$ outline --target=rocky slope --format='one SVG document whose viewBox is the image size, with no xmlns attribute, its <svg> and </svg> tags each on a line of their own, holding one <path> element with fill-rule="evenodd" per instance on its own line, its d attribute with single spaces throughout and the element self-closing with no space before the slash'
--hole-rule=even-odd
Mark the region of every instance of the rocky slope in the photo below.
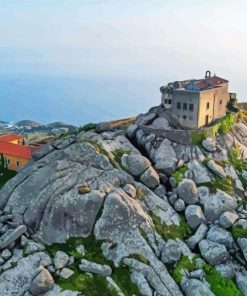
<svg viewBox="0 0 247 296">
<path fill-rule="evenodd" d="M 195 145 L 185 137 L 176 138 L 176 132 L 169 122 L 161 108 L 157 107 L 145 114 L 138 116 L 135 122 L 126 131 L 113 129 L 107 124 L 98 125 L 96 129 L 67 137 L 47 145 L 34 155 L 34 160 L 5 185 L 0 192 L 0 247 L 1 251 L 0 264 L 0 295 L 148 295 L 167 295 L 171 296 L 188 295 L 247 295 L 247 209 L 246 205 L 247 165 L 244 161 L 247 150 L 246 142 L 247 126 L 242 123 L 235 123 L 233 130 L 225 134 L 218 134 L 216 138 L 206 138 Z M 169 133 L 166 137 L 158 132 L 165 126 Z"/>
</svg>

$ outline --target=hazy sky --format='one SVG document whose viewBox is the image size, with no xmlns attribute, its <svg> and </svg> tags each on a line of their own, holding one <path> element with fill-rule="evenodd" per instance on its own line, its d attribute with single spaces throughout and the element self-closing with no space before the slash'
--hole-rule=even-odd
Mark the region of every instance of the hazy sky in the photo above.
<svg viewBox="0 0 247 296">
<path fill-rule="evenodd" d="M 159 96 L 158 89 L 161 84 L 172 80 L 202 77 L 207 69 L 218 75 L 230 80 L 230 89 L 238 93 L 239 100 L 245 100 L 247 96 L 247 19 L 246 15 L 247 7 L 247 0 L 169 0 L 51 0 L 0 0 L 0 75 L 29 74 L 33 75 L 37 74 L 70 77 L 74 76 L 99 79 L 133 79 L 152 82 L 157 84 L 157 99 Z"/>
</svg>

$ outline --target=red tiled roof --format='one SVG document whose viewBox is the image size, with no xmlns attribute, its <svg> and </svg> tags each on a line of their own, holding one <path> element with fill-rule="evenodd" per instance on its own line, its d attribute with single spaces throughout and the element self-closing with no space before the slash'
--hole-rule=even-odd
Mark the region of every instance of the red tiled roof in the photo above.
<svg viewBox="0 0 247 296">
<path fill-rule="evenodd" d="M 22 135 L 12 134 L 3 134 L 5 135 L 0 135 L 0 142 L 9 142 L 17 140 L 20 140 L 26 138 Z"/>
<path fill-rule="evenodd" d="M 0 142 L 0 154 L 4 154 L 18 157 L 30 160 L 31 158 L 31 150 L 29 146 L 25 145 L 18 145 L 10 143 L 4 142 Z"/>
</svg>

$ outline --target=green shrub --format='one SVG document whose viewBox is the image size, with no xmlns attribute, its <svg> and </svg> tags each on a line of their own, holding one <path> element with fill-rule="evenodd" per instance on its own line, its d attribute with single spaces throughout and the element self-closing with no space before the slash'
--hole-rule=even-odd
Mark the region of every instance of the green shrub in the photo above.
<svg viewBox="0 0 247 296">
<path fill-rule="evenodd" d="M 231 233 L 232 231 L 232 236 L 236 239 L 244 237 L 246 238 L 247 236 L 247 229 L 245 229 L 240 225 L 233 225 L 232 228 Z"/>
<path fill-rule="evenodd" d="M 79 133 L 83 131 L 86 132 L 90 130 L 92 130 L 96 128 L 97 124 L 93 123 L 89 123 L 83 126 L 78 128 L 77 133 Z"/>
<path fill-rule="evenodd" d="M 176 180 L 176 184 L 178 184 L 184 179 L 184 175 L 187 170 L 188 170 L 188 166 L 187 165 L 183 165 L 183 166 L 174 172 L 172 173 L 172 177 Z"/>
<path fill-rule="evenodd" d="M 65 252 L 70 255 L 75 257 L 75 262 L 68 268 L 73 269 L 74 273 L 69 279 L 65 279 L 54 277 L 56 281 L 60 286 L 63 290 L 81 291 L 83 295 L 88 296 L 101 296 L 103 290 L 105 295 L 113 296 L 117 295 L 116 292 L 109 288 L 106 281 L 106 278 L 99 275 L 90 275 L 79 270 L 80 259 L 82 258 L 101 264 L 106 264 L 111 266 L 113 272 L 111 276 L 120 288 L 123 291 L 124 295 L 130 296 L 135 295 L 139 296 L 140 294 L 137 286 L 131 281 L 129 267 L 122 264 L 120 267 L 115 267 L 112 261 L 108 260 L 103 256 L 101 248 L 102 241 L 99 241 L 95 239 L 94 235 L 90 235 L 89 237 L 85 238 L 80 237 L 78 238 L 71 238 L 66 241 L 66 243 L 56 243 L 49 246 L 46 249 L 50 256 L 54 257 L 57 251 L 60 250 Z M 84 256 L 83 256 L 76 251 L 76 247 L 81 244 L 84 245 L 86 252 Z"/>
<path fill-rule="evenodd" d="M 213 293 L 217 296 L 223 296 L 221 295 L 228 296 L 243 296 L 243 295 L 232 280 L 224 277 L 219 273 L 218 273 L 214 267 L 208 264 L 205 264 L 204 269 L 204 270 L 206 274 L 206 279 L 211 286 L 210 288 Z"/>
<path fill-rule="evenodd" d="M 202 143 L 202 142 L 206 137 L 205 131 L 203 130 L 198 130 L 196 131 L 192 131 L 191 134 L 191 143 L 194 145 L 201 147 Z"/>
<path fill-rule="evenodd" d="M 114 150 L 112 153 L 114 156 L 116 162 L 121 166 L 121 159 L 124 154 L 128 154 L 128 155 L 130 154 L 130 150 L 124 149 L 119 148 L 119 149 Z"/>
<path fill-rule="evenodd" d="M 233 129 L 235 120 L 235 116 L 233 114 L 229 114 L 219 123 L 219 127 L 218 129 L 219 133 L 224 134 L 229 132 Z"/>
<path fill-rule="evenodd" d="M 2 175 L 0 177 L 0 188 L 9 180 L 15 176 L 18 173 L 12 170 L 10 170 L 6 168 L 3 169 L 3 167 L 0 171 L 1 174 L 2 172 Z"/>
<path fill-rule="evenodd" d="M 183 239 L 184 239 L 191 235 L 192 233 L 192 231 L 188 225 L 184 217 L 184 216 L 181 215 L 180 218 L 180 225 L 173 225 L 175 224 L 170 225 L 162 224 L 161 221 L 160 217 L 156 216 L 153 212 L 150 211 L 149 214 L 153 221 L 156 232 L 165 240 L 178 238 Z"/>
<path fill-rule="evenodd" d="M 219 189 L 231 195 L 233 192 L 234 181 L 229 177 L 227 177 L 223 179 L 218 176 L 215 176 L 215 177 L 212 181 L 207 183 L 202 183 L 198 185 L 203 186 L 204 186 L 208 187 L 211 193 L 216 193 L 217 189 Z"/>
<path fill-rule="evenodd" d="M 186 256 L 182 256 L 181 258 L 175 267 L 172 272 L 173 277 L 178 284 L 180 284 L 182 279 L 182 270 L 185 269 L 191 272 L 197 269 L 196 267 L 195 258 L 196 260 L 197 256 L 193 257 L 193 259 L 191 260 Z"/>
</svg>

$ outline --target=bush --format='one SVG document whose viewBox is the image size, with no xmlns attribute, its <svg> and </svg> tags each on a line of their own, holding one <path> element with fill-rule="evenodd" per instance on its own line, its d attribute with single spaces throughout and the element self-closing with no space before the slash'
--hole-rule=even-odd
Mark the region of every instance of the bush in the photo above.
<svg viewBox="0 0 247 296">
<path fill-rule="evenodd" d="M 187 170 L 188 170 L 188 166 L 187 165 L 183 165 L 182 167 L 177 170 L 173 173 L 172 172 L 172 177 L 175 178 L 176 182 L 176 184 L 178 184 L 184 179 L 184 175 Z"/>
<path fill-rule="evenodd" d="M 79 133 L 83 131 L 86 132 L 90 130 L 92 130 L 96 128 L 97 124 L 93 123 L 89 123 L 83 126 L 78 128 L 77 133 Z"/>
<path fill-rule="evenodd" d="M 2 172 L 2 176 L 0 176 L 0 189 L 3 185 L 4 186 L 5 183 L 12 178 L 18 173 L 16 172 L 15 171 L 4 168 L 5 169 L 1 169 L 0 172 L 1 174 Z"/>
<path fill-rule="evenodd" d="M 117 163 L 121 166 L 121 159 L 124 154 L 128 154 L 128 155 L 130 154 L 130 150 L 124 149 L 122 149 L 120 148 L 115 150 L 111 153 L 113 154 L 115 159 Z"/>
<path fill-rule="evenodd" d="M 165 240 L 179 238 L 183 240 L 184 239 L 188 237 L 192 234 L 192 231 L 188 225 L 185 219 L 181 214 L 180 219 L 180 225 L 176 225 L 172 224 L 170 225 L 162 224 L 161 221 L 160 217 L 156 216 L 153 212 L 150 211 L 149 214 L 153 221 L 156 232 Z"/>
<path fill-rule="evenodd" d="M 208 264 L 205 264 L 204 269 L 204 270 L 206 274 L 206 279 L 211 286 L 211 291 L 217 296 L 223 296 L 221 295 L 228 296 L 243 296 L 243 295 L 240 290 L 236 287 L 235 283 L 230 279 L 224 277 L 219 273 L 218 273 L 214 267 Z"/>
<path fill-rule="evenodd" d="M 173 277 L 178 284 L 180 284 L 182 279 L 182 270 L 185 269 L 191 272 L 197 269 L 196 266 L 195 259 L 198 257 L 193 257 L 193 259 L 191 260 L 187 257 L 186 256 L 182 256 L 180 260 L 177 264 L 175 268 L 173 269 L 172 273 Z"/>
<path fill-rule="evenodd" d="M 231 233 L 232 231 L 232 236 L 236 239 L 244 237 L 246 238 L 247 236 L 247 229 L 245 229 L 240 225 L 233 225 L 232 229 Z"/>
<path fill-rule="evenodd" d="M 219 130 L 218 128 L 219 133 L 224 134 L 230 132 L 233 128 L 235 120 L 235 116 L 232 114 L 228 114 L 219 124 Z"/>
</svg>

